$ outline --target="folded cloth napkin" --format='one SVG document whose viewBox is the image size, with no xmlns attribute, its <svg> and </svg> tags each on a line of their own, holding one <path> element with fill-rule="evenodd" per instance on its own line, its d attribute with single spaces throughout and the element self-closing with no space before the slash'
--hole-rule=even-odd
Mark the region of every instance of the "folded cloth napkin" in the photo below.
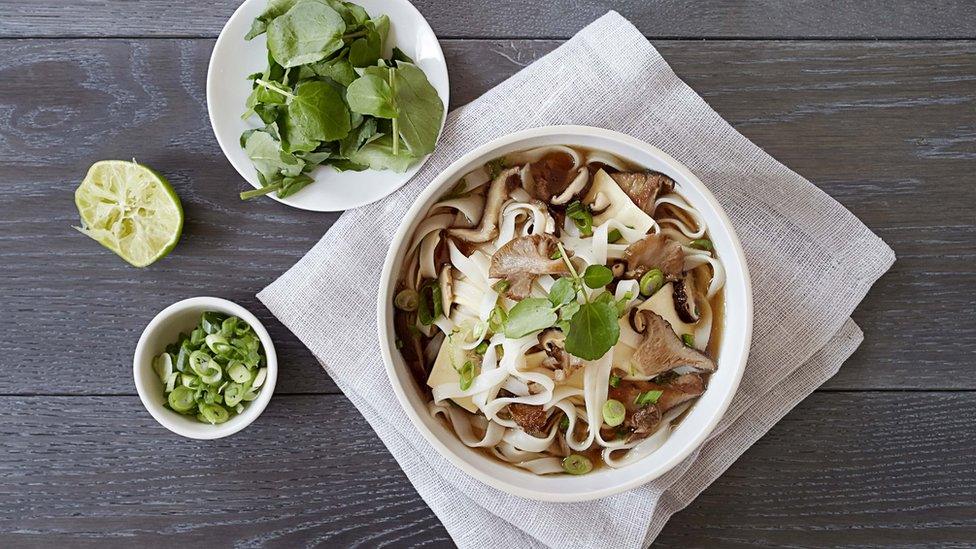
<svg viewBox="0 0 976 549">
<path fill-rule="evenodd" d="M 789 410 L 837 371 L 862 340 L 862 333 L 848 317 L 870 287 L 895 261 L 891 249 L 837 202 L 740 135 L 679 78 L 635 27 L 612 11 L 580 31 L 574 38 L 473 102 L 450 113 L 436 152 L 407 186 L 382 201 L 343 214 L 317 245 L 298 263 L 257 297 L 308 346 L 329 374 L 368 421 L 459 546 L 574 547 L 607 546 L 630 548 L 651 543 L 671 515 L 687 505 Z M 619 130 L 661 148 L 689 167 L 711 190 L 727 212 L 745 250 L 753 281 L 755 316 L 752 350 L 739 390 L 724 418 L 701 448 L 665 476 L 632 491 L 591 502 L 572 504 L 541 503 L 511 496 L 477 482 L 448 463 L 422 437 L 402 411 L 386 377 L 377 342 L 374 306 L 379 276 L 389 242 L 409 205 L 428 183 L 460 155 L 489 140 L 525 128 L 552 124 L 582 124 Z"/>
</svg>

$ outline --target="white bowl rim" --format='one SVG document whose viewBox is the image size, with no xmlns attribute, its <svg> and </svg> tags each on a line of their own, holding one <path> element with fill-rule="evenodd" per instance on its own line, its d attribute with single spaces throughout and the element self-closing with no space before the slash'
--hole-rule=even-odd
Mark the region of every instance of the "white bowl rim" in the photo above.
<svg viewBox="0 0 976 549">
<path fill-rule="evenodd" d="M 700 446 L 722 418 L 736 393 L 748 358 L 753 328 L 753 306 L 751 281 L 744 253 L 739 240 L 726 213 L 705 185 L 686 167 L 668 154 L 645 142 L 620 132 L 595 127 L 576 125 L 555 125 L 521 130 L 495 139 L 477 147 L 459 158 L 434 178 L 415 200 L 403 218 L 392 240 L 383 265 L 377 299 L 377 326 L 381 351 L 388 378 L 401 406 L 417 430 L 443 457 L 473 478 L 509 494 L 541 501 L 554 502 L 582 502 L 606 497 L 638 487 L 668 472 Z M 718 217 L 731 242 L 736 261 L 741 268 L 744 291 L 743 300 L 745 321 L 740 356 L 725 357 L 736 369 L 723 397 L 703 427 L 682 447 L 661 465 L 646 473 L 637 475 L 623 482 L 600 489 L 567 494 L 538 491 L 507 482 L 482 472 L 456 454 L 428 428 L 410 403 L 404 387 L 399 384 L 393 360 L 387 321 L 393 265 L 400 245 L 404 242 L 412 220 L 419 215 L 431 197 L 441 191 L 447 181 L 459 175 L 459 170 L 479 157 L 517 142 L 560 135 L 573 136 L 582 135 L 613 141 L 642 150 L 657 157 L 694 186 Z M 624 468 L 634 467 L 636 462 Z"/>
<path fill-rule="evenodd" d="M 133 359 L 133 375 L 138 394 L 143 405 L 159 424 L 176 434 L 192 439 L 207 440 L 222 438 L 237 433 L 249 425 L 261 415 L 272 397 L 276 385 L 277 375 L 277 356 L 271 337 L 261 322 L 249 311 L 239 304 L 222 298 L 206 296 L 200 296 L 181 300 L 168 306 L 159 312 L 145 327 L 136 346 Z M 264 349 L 267 363 L 267 376 L 257 398 L 246 405 L 243 413 L 222 424 L 212 425 L 201 424 L 201 430 L 188 430 L 172 419 L 177 413 L 166 409 L 150 400 L 149 389 L 141 380 L 140 372 L 144 367 L 152 368 L 152 358 L 156 356 L 155 351 L 147 348 L 149 336 L 176 314 L 192 308 L 214 309 L 237 316 L 249 324 L 258 336 Z"/>
<path fill-rule="evenodd" d="M 225 158 L 244 180 L 255 189 L 260 188 L 259 182 L 251 177 L 230 152 L 230 148 L 239 146 L 238 139 L 222 136 L 212 110 L 215 91 L 213 74 L 217 59 L 217 54 L 224 42 L 231 39 L 228 29 L 252 4 L 263 0 L 243 0 L 223 26 L 214 44 L 208 64 L 206 83 L 206 97 L 208 116 L 213 134 Z M 272 193 L 268 197 L 287 206 L 307 211 L 332 212 L 354 209 L 385 198 L 406 184 L 426 163 L 430 158 L 430 153 L 401 174 L 389 172 L 399 182 L 387 186 L 383 193 L 369 198 L 364 198 L 339 205 L 322 206 L 303 203 L 293 197 L 279 198 Z M 445 106 L 435 144 L 439 141 L 445 127 L 450 104 L 450 80 L 445 57 L 438 38 L 427 20 L 419 10 L 409 0 L 384 0 L 388 3 L 396 4 L 410 12 L 417 18 L 416 26 L 434 38 L 431 47 L 436 49 L 439 65 L 445 84 L 444 89 L 438 91 Z"/>
</svg>

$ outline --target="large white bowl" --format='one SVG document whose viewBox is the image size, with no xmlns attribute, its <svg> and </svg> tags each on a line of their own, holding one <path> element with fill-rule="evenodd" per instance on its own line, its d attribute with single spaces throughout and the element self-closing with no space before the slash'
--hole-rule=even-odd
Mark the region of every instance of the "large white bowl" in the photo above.
<svg viewBox="0 0 976 549">
<path fill-rule="evenodd" d="M 383 357 L 392 386 L 404 409 L 422 435 L 448 460 L 476 479 L 513 495 L 544 501 L 563 502 L 585 501 L 615 494 L 641 485 L 661 476 L 683 460 L 703 442 L 722 417 L 735 393 L 746 363 L 751 339 L 753 314 L 751 286 L 743 251 L 726 215 L 707 188 L 684 166 L 660 150 L 629 136 L 609 130 L 580 126 L 553 126 L 520 131 L 485 144 L 460 158 L 436 178 L 411 206 L 394 238 L 383 268 L 378 297 L 378 329 Z M 489 457 L 481 451 L 465 446 L 446 425 L 428 414 L 426 401 L 394 344 L 393 294 L 409 238 L 434 202 L 464 174 L 490 160 L 510 152 L 556 144 L 587 147 L 608 151 L 637 165 L 667 174 L 675 180 L 679 193 L 703 215 L 716 251 L 726 270 L 724 327 L 717 359 L 718 369 L 711 377 L 705 392 L 659 450 L 641 460 L 620 469 L 600 468 L 587 475 L 539 476 Z"/>
<path fill-rule="evenodd" d="M 215 44 L 209 64 L 206 89 L 208 111 L 215 136 L 225 156 L 243 178 L 256 188 L 260 187 L 255 168 L 240 145 L 239 138 L 245 130 L 263 126 L 254 116 L 248 120 L 240 119 L 252 87 L 246 76 L 264 70 L 267 66 L 266 34 L 247 41 L 243 40 L 253 20 L 265 11 L 269 0 L 245 0 L 226 23 Z M 316 181 L 294 195 L 280 200 L 272 193 L 268 197 L 296 208 L 317 211 L 338 211 L 358 207 L 383 198 L 405 184 L 426 161 L 426 157 L 402 174 L 389 171 L 338 172 L 330 167 L 319 167 L 310 173 Z M 411 57 L 424 72 L 445 105 L 442 127 L 449 103 L 449 86 L 446 62 L 438 41 L 423 15 L 407 0 L 356 0 L 373 18 L 385 14 L 390 18 L 390 30 L 384 55 L 388 58 L 394 45 Z M 237 189 L 229 183 L 227 193 L 236 195 Z"/>
<path fill-rule="evenodd" d="M 216 439 L 231 435 L 245 428 L 260 416 L 270 400 L 275 388 L 277 376 L 277 362 L 275 349 L 267 330 L 255 316 L 238 304 L 224 299 L 213 297 L 195 297 L 180 301 L 169 306 L 156 315 L 145 328 L 137 344 L 133 360 L 133 375 L 138 394 L 147 411 L 163 426 L 176 434 L 193 439 Z M 178 340 L 180 333 L 188 333 L 198 325 L 202 314 L 208 310 L 238 317 L 250 325 L 259 338 L 265 354 L 267 366 L 267 376 L 255 400 L 246 403 L 243 412 L 232 417 L 224 423 L 213 425 L 200 422 L 196 418 L 178 413 L 164 406 L 166 400 L 163 385 L 152 366 L 153 359 L 165 350 L 166 346 Z"/>
</svg>

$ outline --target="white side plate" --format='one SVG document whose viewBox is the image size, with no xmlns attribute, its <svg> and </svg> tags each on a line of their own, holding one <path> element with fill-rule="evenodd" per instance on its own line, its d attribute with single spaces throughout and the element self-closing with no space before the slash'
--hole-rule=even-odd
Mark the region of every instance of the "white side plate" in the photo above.
<svg viewBox="0 0 976 549">
<path fill-rule="evenodd" d="M 242 120 L 246 100 L 251 90 L 247 76 L 264 70 L 267 65 L 266 37 L 262 35 L 249 41 L 243 40 L 254 18 L 264 12 L 268 0 L 246 0 L 229 19 L 218 37 L 210 61 L 207 79 L 207 95 L 208 111 L 215 136 L 224 154 L 237 171 L 254 187 L 260 187 L 255 168 L 238 143 L 240 136 L 245 130 L 262 126 L 258 119 Z M 272 193 L 268 196 L 290 206 L 311 211 L 336 211 L 355 208 L 381 199 L 399 188 L 409 180 L 428 159 L 424 158 L 403 174 L 388 171 L 338 172 L 330 167 L 320 167 L 311 172 L 316 181 L 289 198 L 279 199 Z M 413 59 L 424 72 L 445 105 L 445 119 L 449 100 L 449 85 L 446 62 L 438 41 L 428 23 L 415 7 L 405 0 L 354 0 L 373 17 L 385 14 L 390 18 L 391 26 L 385 57 L 389 56 L 394 45 Z M 227 195 L 236 195 L 240 189 L 228 181 Z"/>
</svg>

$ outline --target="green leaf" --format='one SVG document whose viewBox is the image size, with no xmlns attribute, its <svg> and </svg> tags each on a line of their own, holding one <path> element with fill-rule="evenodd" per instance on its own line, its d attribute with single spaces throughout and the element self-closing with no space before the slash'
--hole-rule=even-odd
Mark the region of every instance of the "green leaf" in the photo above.
<svg viewBox="0 0 976 549">
<path fill-rule="evenodd" d="M 373 118 L 367 118 L 359 127 L 352 131 L 343 139 L 339 143 L 339 149 L 338 153 L 339 157 L 347 159 L 354 154 L 365 144 L 373 139 L 377 132 L 377 121 Z"/>
<path fill-rule="evenodd" d="M 399 173 L 405 172 L 417 159 L 409 154 L 401 147 L 399 155 L 393 155 L 392 148 L 392 138 L 387 135 L 366 144 L 350 156 L 349 160 L 360 165 L 365 165 L 374 170 L 389 170 Z"/>
<path fill-rule="evenodd" d="M 368 170 L 369 166 L 358 164 L 346 159 L 338 159 L 328 163 L 339 172 L 348 171 L 354 171 L 356 172 Z"/>
<path fill-rule="evenodd" d="M 617 341 L 619 337 L 618 317 L 614 306 L 603 302 L 591 302 L 581 306 L 579 310 L 572 318 L 569 325 L 569 330 L 565 342 L 565 351 L 585 360 L 596 360 L 603 356 Z"/>
<path fill-rule="evenodd" d="M 307 81 L 300 84 L 295 91 L 295 98 L 289 102 L 287 112 L 289 131 L 289 141 L 293 140 L 293 135 L 301 136 L 303 142 L 316 141 L 331 141 L 344 138 L 349 132 L 351 128 L 350 111 L 340 93 L 330 84 L 320 81 Z"/>
<path fill-rule="evenodd" d="M 398 115 L 392 91 L 387 81 L 382 77 L 374 73 L 367 73 L 350 84 L 346 92 L 346 100 L 353 111 L 382 118 L 391 119 Z"/>
<path fill-rule="evenodd" d="M 406 55 L 403 51 L 396 47 L 394 47 L 393 50 L 392 59 L 399 62 L 404 62 L 414 64 L 413 59 Z"/>
<path fill-rule="evenodd" d="M 304 0 L 294 5 L 285 13 L 273 19 L 267 27 L 268 41 L 268 48 L 275 60 L 282 66 L 287 68 L 318 61 L 344 47 L 343 35 L 347 26 L 338 12 L 328 5 L 312 0 Z"/>
<path fill-rule="evenodd" d="M 504 332 L 507 338 L 521 338 L 533 332 L 547 328 L 555 324 L 557 320 L 557 316 L 551 303 L 546 298 L 527 298 L 519 302 L 509 311 Z"/>
<path fill-rule="evenodd" d="M 612 270 L 602 265 L 589 265 L 586 269 L 582 277 L 584 283 L 588 287 L 594 289 L 601 288 L 612 282 L 613 278 Z"/>
<path fill-rule="evenodd" d="M 285 198 L 294 194 L 306 186 L 314 181 L 314 179 L 308 175 L 303 173 L 297 176 L 284 178 L 282 181 L 282 185 L 276 195 L 280 198 Z"/>
<path fill-rule="evenodd" d="M 410 63 L 399 63 L 396 72 L 395 98 L 398 111 L 399 133 L 412 155 L 422 157 L 433 151 L 440 131 L 444 110 L 444 104 L 422 70 Z"/>
<path fill-rule="evenodd" d="M 334 59 L 326 60 L 302 67 L 302 69 L 308 68 L 318 75 L 330 78 L 343 86 L 349 86 L 358 76 L 350 62 L 344 57 L 339 57 Z"/>
<path fill-rule="evenodd" d="M 552 286 L 549 292 L 548 298 L 553 307 L 557 308 L 563 305 L 567 304 L 576 299 L 576 289 L 573 279 L 569 277 L 561 277 Z"/>
<path fill-rule="evenodd" d="M 592 236 L 592 227 L 593 219 L 592 214 L 587 207 L 577 200 L 568 205 L 566 211 L 566 216 L 572 220 L 580 232 L 583 237 Z"/>
<path fill-rule="evenodd" d="M 349 55 L 349 61 L 353 67 L 365 67 L 375 65 L 381 57 L 382 49 L 382 38 L 373 25 L 367 24 L 365 36 L 355 39 L 350 46 Z"/>
<path fill-rule="evenodd" d="M 279 179 L 279 174 L 292 177 L 298 176 L 304 167 L 304 162 L 298 158 L 281 150 L 281 143 L 265 130 L 259 130 L 251 133 L 246 139 L 244 148 L 247 155 L 251 159 L 259 173 L 268 181 Z"/>
</svg>

